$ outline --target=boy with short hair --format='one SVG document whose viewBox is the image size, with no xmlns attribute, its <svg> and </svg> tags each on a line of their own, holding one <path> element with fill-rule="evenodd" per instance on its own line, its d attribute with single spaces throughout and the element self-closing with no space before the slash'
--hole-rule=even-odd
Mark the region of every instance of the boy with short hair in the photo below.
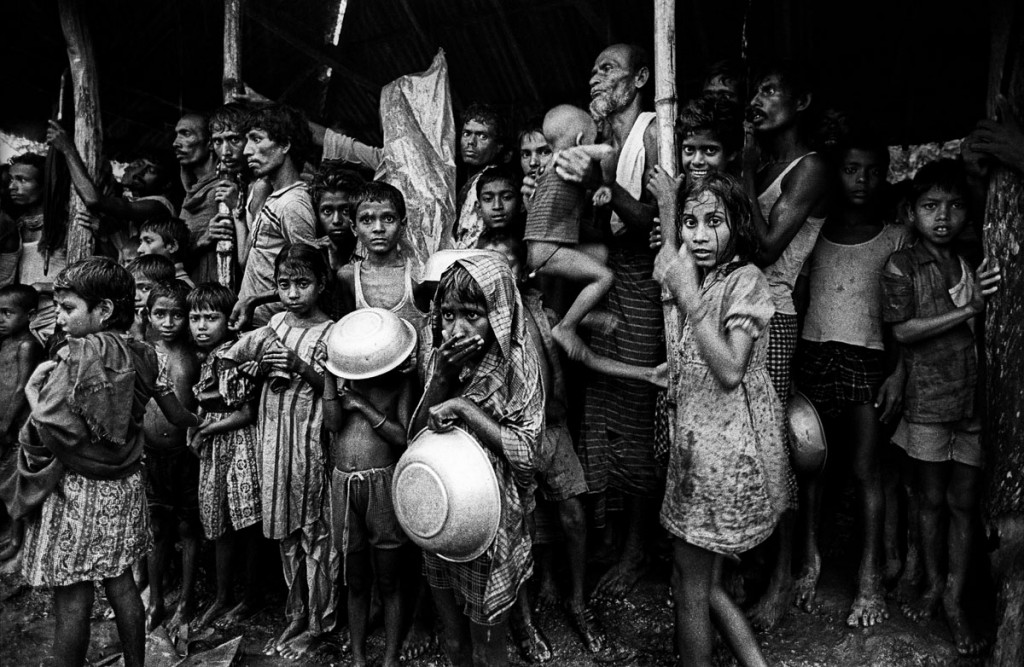
<svg viewBox="0 0 1024 667">
<path fill-rule="evenodd" d="M 25 390 L 32 414 L 20 436 L 17 516 L 33 516 L 26 531 L 22 569 L 30 585 L 54 588 L 55 635 L 53 660 L 60 665 L 85 665 L 95 581 L 101 580 L 115 614 L 126 666 L 140 667 L 145 659 L 144 611 L 131 569 L 152 547 L 142 469 L 143 439 L 141 426 L 148 399 L 152 398 L 171 422 L 180 427 L 199 427 L 200 420 L 181 406 L 170 386 L 160 381 L 154 349 L 125 334 L 132 321 L 133 282 L 130 274 L 112 259 L 92 257 L 73 264 L 57 274 L 54 284 L 59 326 L 67 335 L 66 345 L 57 352 L 56 360 L 39 365 Z"/>
<path fill-rule="evenodd" d="M 141 340 L 146 340 L 148 325 L 145 309 L 151 291 L 156 284 L 175 280 L 175 269 L 174 264 L 169 258 L 159 255 L 144 255 L 136 258 L 126 267 L 135 282 L 135 297 L 134 301 L 135 317 L 130 332 Z"/>
<path fill-rule="evenodd" d="M 45 358 L 43 347 L 29 329 L 29 323 L 37 308 L 39 299 L 38 292 L 31 286 L 16 284 L 0 288 L 0 374 L 8 380 L 0 384 L 0 469 L 6 470 L 17 465 L 15 457 L 20 429 L 29 416 L 29 409 L 25 394 L 25 388 L 33 371 Z M 5 560 L 15 554 L 21 546 L 23 526 L 21 521 L 11 521 L 7 538 L 0 546 L 0 561 Z M 0 519 L 7 519 L 7 513 L 4 506 L 0 504 Z"/>
<path fill-rule="evenodd" d="M 331 482 L 334 544 L 344 560 L 343 572 L 348 594 L 348 619 L 354 665 L 367 665 L 366 645 L 372 583 L 376 583 L 384 608 L 385 646 L 383 667 L 398 667 L 402 634 L 401 547 L 408 541 L 395 515 L 391 491 L 394 467 L 407 442 L 407 430 L 414 404 L 412 375 L 397 368 L 380 376 L 356 381 L 338 380 L 330 371 L 324 374 L 324 425 L 330 433 L 331 460 L 334 464 Z"/>
<path fill-rule="evenodd" d="M 528 261 L 530 270 L 537 275 L 549 275 L 585 284 L 562 320 L 552 331 L 555 340 L 564 348 L 571 359 L 578 360 L 585 352 L 585 346 L 575 331 L 584 316 L 595 309 L 611 288 L 615 275 L 606 267 L 607 248 L 600 244 L 580 244 L 580 220 L 585 190 L 578 184 L 565 181 L 552 169 L 548 169 L 540 179 L 527 218 L 524 237 L 528 244 Z M 596 144 L 597 128 L 592 118 L 584 110 L 568 105 L 562 105 L 549 110 L 544 119 L 544 134 L 557 159 L 558 152 L 574 147 L 587 150 L 588 157 L 600 162 L 603 184 L 593 196 L 594 205 L 606 205 L 612 199 L 609 184 L 614 183 L 618 155 L 610 145 Z"/>
<path fill-rule="evenodd" d="M 476 183 L 478 209 L 483 223 L 483 233 L 493 230 L 505 230 L 519 237 L 523 235 L 525 222 L 521 215 L 522 210 L 519 195 L 519 183 L 511 171 L 506 166 L 489 166 L 482 171 Z"/>
<path fill-rule="evenodd" d="M 883 319 L 892 325 L 893 335 L 902 346 L 907 372 L 904 413 L 893 439 L 910 457 L 918 488 L 920 537 L 927 587 L 919 601 L 903 610 L 914 620 L 928 619 L 942 606 L 959 654 L 976 656 L 986 644 L 970 626 L 961 602 L 969 567 L 982 477 L 983 455 L 980 440 L 981 423 L 976 412 L 977 386 L 977 354 L 974 327 L 976 318 L 984 312 L 986 298 L 996 293 L 1001 279 L 999 266 L 987 258 L 974 273 L 952 246 L 967 224 L 969 191 L 962 165 L 954 160 L 941 160 L 925 166 L 913 177 L 909 216 L 918 236 L 917 244 L 893 253 L 882 272 Z M 942 546 L 941 513 L 949 510 L 948 542 Z M 947 573 L 944 577 L 940 563 L 947 559 Z"/>
<path fill-rule="evenodd" d="M 524 311 L 509 264 L 491 252 L 459 259 L 441 277 L 433 307 L 433 351 L 426 363 L 429 371 L 423 397 L 413 416 L 410 433 L 416 433 L 426 427 L 441 432 L 460 424 L 476 436 L 496 474 L 502 509 L 496 538 L 484 554 L 470 561 L 457 563 L 444 560 L 435 554 L 424 552 L 424 567 L 444 629 L 446 653 L 454 665 L 507 665 L 506 632 L 508 615 L 532 570 L 532 558 L 520 488 L 530 487 L 535 470 L 535 451 L 544 426 L 544 395 L 537 352 L 528 341 Z"/>
<path fill-rule="evenodd" d="M 173 547 L 175 530 L 182 543 L 182 590 L 177 609 L 167 627 L 172 636 L 189 621 L 195 610 L 195 587 L 199 546 L 202 533 L 199 515 L 199 460 L 189 449 L 185 429 L 176 428 L 158 410 L 147 410 L 143 425 L 145 450 L 147 499 L 151 515 L 154 539 L 154 551 L 148 560 L 150 597 L 146 613 L 147 632 L 162 622 L 164 614 L 163 584 L 168 556 Z M 171 385 L 179 401 L 191 411 L 197 404 L 192 389 L 199 377 L 199 361 L 189 337 L 186 299 L 190 289 L 183 281 L 173 280 L 155 284 L 149 294 L 145 311 L 154 340 L 161 378 Z"/>
<path fill-rule="evenodd" d="M 365 259 L 354 261 L 342 267 L 337 274 L 344 300 L 350 305 L 346 310 L 370 307 L 384 308 L 400 316 L 419 330 L 425 316 L 417 309 L 413 298 L 412 259 L 403 257 L 399 244 L 406 229 L 406 210 L 404 198 L 398 189 L 386 183 L 375 181 L 365 184 L 354 203 L 354 232 L 366 255 Z"/>
<path fill-rule="evenodd" d="M 178 218 L 171 218 L 161 221 L 146 220 L 140 226 L 138 256 L 153 255 L 158 255 L 168 258 L 174 263 L 175 273 L 175 278 L 184 282 L 191 287 L 195 286 L 185 269 L 181 258 L 187 254 L 189 246 L 190 233 L 184 222 Z"/>
</svg>

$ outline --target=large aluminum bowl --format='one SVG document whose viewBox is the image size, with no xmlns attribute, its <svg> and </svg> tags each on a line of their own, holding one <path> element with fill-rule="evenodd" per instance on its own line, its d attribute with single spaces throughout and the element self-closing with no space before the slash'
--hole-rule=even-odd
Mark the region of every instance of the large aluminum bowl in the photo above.
<svg viewBox="0 0 1024 667">
<path fill-rule="evenodd" d="M 326 367 L 333 374 L 341 378 L 352 380 L 360 380 L 379 376 L 396 368 L 409 357 L 416 345 L 417 335 L 412 325 L 388 310 L 377 308 L 364 308 L 348 314 L 333 326 L 326 343 L 327 349 Z"/>
<path fill-rule="evenodd" d="M 798 473 L 814 474 L 823 469 L 827 456 L 827 445 L 824 427 L 816 410 L 810 400 L 800 392 L 795 392 L 790 401 L 787 409 L 790 440 L 791 463 Z"/>
<path fill-rule="evenodd" d="M 422 431 L 413 439 L 397 464 L 393 478 L 393 499 L 398 522 L 412 541 L 425 550 L 452 562 L 467 562 L 483 554 L 494 540 L 500 521 L 501 501 L 497 477 L 481 445 L 471 434 L 459 427 L 445 432 Z"/>
</svg>

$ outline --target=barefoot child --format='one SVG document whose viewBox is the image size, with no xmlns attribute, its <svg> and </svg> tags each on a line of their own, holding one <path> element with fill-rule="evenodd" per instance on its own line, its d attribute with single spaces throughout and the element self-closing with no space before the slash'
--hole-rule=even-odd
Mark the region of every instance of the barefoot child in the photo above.
<svg viewBox="0 0 1024 667">
<path fill-rule="evenodd" d="M 419 330 L 425 316 L 416 308 L 413 296 L 412 258 L 403 257 L 399 244 L 406 228 L 406 210 L 404 198 L 399 190 L 386 183 L 374 181 L 366 184 L 354 202 L 354 232 L 365 253 L 365 260 L 356 260 L 344 267 L 337 273 L 343 292 L 353 309 L 372 307 L 387 309 L 403 318 Z"/>
<path fill-rule="evenodd" d="M 300 660 L 316 639 L 334 628 L 338 562 L 331 538 L 328 494 L 324 449 L 321 437 L 323 378 L 318 366 L 326 357 L 325 341 L 332 323 L 317 303 L 330 276 L 326 260 L 319 250 L 307 244 L 286 245 L 274 261 L 274 279 L 284 311 L 273 315 L 267 325 L 245 335 L 222 356 L 227 365 L 237 365 L 227 385 L 225 399 L 237 404 L 254 389 L 255 380 L 263 380 L 257 415 L 260 457 L 263 533 L 279 543 L 284 577 L 289 590 L 285 608 L 287 627 L 264 647 L 267 655 L 279 654 L 290 660 Z"/>
<path fill-rule="evenodd" d="M 16 452 L 18 444 L 18 433 L 30 414 L 25 394 L 25 388 L 33 371 L 45 357 L 43 347 L 30 331 L 29 324 L 38 306 L 39 294 L 32 286 L 14 284 L 0 288 L 0 374 L 7 380 L 0 385 L 0 469 L 8 473 L 17 466 Z M 6 541 L 0 543 L 0 561 L 8 559 L 17 553 L 22 543 L 23 525 L 22 521 L 10 521 Z M 9 517 L 4 505 L 0 505 L 0 520 L 6 521 Z"/>
<path fill-rule="evenodd" d="M 189 249 L 190 233 L 184 222 L 178 218 L 170 218 L 160 221 L 144 221 L 140 226 L 138 250 L 138 256 L 151 255 L 160 255 L 172 261 L 175 271 L 175 278 L 185 283 L 191 288 L 195 286 L 184 267 L 182 260 L 187 254 Z"/>
<path fill-rule="evenodd" d="M 910 617 L 918 621 L 935 615 L 941 603 L 959 653 L 976 656 L 986 645 L 969 624 L 961 602 L 969 569 L 982 476 L 983 454 L 980 442 L 981 423 L 976 412 L 977 368 L 974 319 L 984 312 L 985 299 L 998 291 L 1001 270 L 986 259 L 974 273 L 952 246 L 966 227 L 969 215 L 967 182 L 961 163 L 944 159 L 924 166 L 913 178 L 909 216 L 919 238 L 914 245 L 892 254 L 882 273 L 883 319 L 893 325 L 893 335 L 902 347 L 907 373 L 904 415 L 892 440 L 908 454 L 915 475 L 919 507 L 919 530 L 927 587 L 919 602 L 904 609 Z M 948 536 L 943 545 L 941 525 L 943 510 L 949 511 Z"/>
<path fill-rule="evenodd" d="M 215 540 L 216 575 L 216 598 L 195 624 L 197 629 L 216 621 L 217 629 L 226 629 L 256 612 L 261 599 L 258 574 L 260 539 L 258 524 L 262 516 L 257 450 L 258 446 L 254 397 L 248 397 L 240 403 L 228 404 L 221 391 L 221 357 L 235 343 L 235 337 L 227 328 L 228 318 L 235 303 L 235 296 L 229 288 L 215 283 L 205 283 L 189 292 L 187 299 L 189 327 L 202 362 L 199 378 L 193 389 L 202 417 L 209 423 L 193 435 L 191 446 L 199 455 L 199 489 L 200 517 L 206 539 Z M 242 600 L 233 607 L 234 559 L 240 550 L 244 559 Z"/>
<path fill-rule="evenodd" d="M 148 631 L 155 629 L 164 619 L 164 583 L 168 559 L 175 546 L 175 534 L 181 541 L 182 575 L 181 592 L 177 608 L 166 628 L 172 637 L 195 613 L 195 589 L 200 541 L 202 536 L 198 502 L 199 461 L 189 449 L 186 430 L 173 425 L 157 410 L 147 409 L 143 427 L 147 499 L 150 511 L 154 538 L 154 550 L 148 560 L 150 594 L 146 614 Z M 199 362 L 188 332 L 186 299 L 189 289 L 185 283 L 175 280 L 155 284 L 149 294 L 145 310 L 158 359 L 161 378 L 171 385 L 179 401 L 190 410 L 197 405 L 191 389 L 199 376 Z"/>
<path fill-rule="evenodd" d="M 540 179 L 528 213 L 524 238 L 528 243 L 528 264 L 533 274 L 548 275 L 586 284 L 553 332 L 555 339 L 574 360 L 582 355 L 584 346 L 575 331 L 585 315 L 595 309 L 612 285 L 614 276 L 605 265 L 608 250 L 600 244 L 580 244 L 580 218 L 583 206 L 584 192 L 581 186 L 561 179 L 553 169 L 547 169 Z M 617 154 L 611 146 L 596 143 L 597 127 L 590 115 L 581 109 L 563 104 L 546 113 L 543 126 L 544 134 L 554 153 L 574 147 L 587 150 L 589 157 L 600 162 L 604 184 L 594 195 L 594 205 L 604 205 L 611 201 L 611 190 L 607 184 L 615 181 Z"/>
<path fill-rule="evenodd" d="M 852 626 L 871 626 L 888 618 L 881 570 L 883 513 L 881 453 L 889 432 L 883 424 L 897 415 L 904 379 L 903 366 L 887 361 L 881 314 L 880 272 L 891 254 L 905 244 L 908 233 L 905 226 L 889 224 L 884 220 L 884 188 L 889 159 L 887 147 L 856 137 L 836 154 L 839 200 L 828 217 L 804 270 L 808 277 L 810 295 L 796 367 L 797 384 L 823 417 L 830 443 L 840 445 L 832 450 L 844 456 L 829 458 L 830 468 L 849 469 L 850 455 L 860 506 L 862 548 L 856 596 L 846 622 Z M 820 474 L 804 475 L 807 503 L 803 554 L 809 554 L 797 579 L 797 606 L 812 612 L 821 563 L 817 542 L 822 493 L 827 483 Z"/>
<path fill-rule="evenodd" d="M 324 425 L 331 434 L 331 458 L 334 464 L 331 483 L 334 543 L 344 562 L 343 568 L 348 598 L 348 617 L 353 665 L 367 666 L 366 647 L 372 584 L 376 583 L 384 608 L 385 648 L 382 664 L 386 667 L 398 667 L 402 625 L 401 548 L 408 540 L 395 515 L 391 492 L 394 467 L 407 442 L 407 429 L 413 406 L 413 375 L 396 368 L 402 360 L 395 360 L 395 368 L 377 377 L 355 380 L 342 380 L 341 387 L 332 372 L 324 373 Z"/>
<path fill-rule="evenodd" d="M 132 321 L 133 283 L 130 273 L 110 259 L 94 257 L 77 262 L 57 274 L 54 284 L 58 323 L 67 335 L 67 345 L 58 351 L 56 361 L 41 363 L 25 391 L 33 414 L 21 433 L 20 498 L 43 506 L 26 531 L 23 571 L 31 586 L 53 586 L 56 623 L 54 653 L 55 664 L 74 666 L 85 665 L 95 581 L 102 581 L 116 619 L 126 666 L 135 667 L 144 664 L 145 617 L 131 568 L 152 546 L 142 470 L 143 441 L 142 422 L 150 397 L 177 427 L 197 427 L 201 421 L 181 406 L 170 385 L 160 381 L 155 351 L 125 334 Z"/>
<path fill-rule="evenodd" d="M 532 484 L 535 451 L 544 423 L 544 396 L 537 353 L 527 340 L 525 316 L 512 272 L 501 258 L 489 253 L 457 260 L 443 275 L 433 302 L 432 321 L 434 348 L 427 363 L 429 372 L 424 395 L 414 414 L 410 434 L 426 428 L 443 432 L 458 423 L 472 432 L 481 443 L 496 473 L 501 497 L 501 517 L 496 537 L 485 553 L 470 562 L 454 563 L 428 552 L 424 554 L 425 570 L 444 629 L 446 653 L 456 667 L 508 665 L 506 646 L 507 620 L 520 588 L 532 572 L 531 546 L 519 490 Z"/>
<path fill-rule="evenodd" d="M 676 439 L 672 444 L 661 522 L 673 537 L 677 651 L 686 666 L 710 665 L 713 644 L 712 618 L 741 665 L 766 665 L 745 615 L 722 588 L 720 579 L 723 557 L 735 558 L 768 538 L 789 502 L 787 479 L 791 474 L 783 431 L 783 412 L 766 370 L 767 327 L 774 310 L 765 276 L 748 261 L 756 249 L 749 202 L 739 181 L 729 176 L 713 173 L 689 189 L 682 199 L 681 232 L 683 246 L 677 249 L 668 237 L 656 260 L 655 274 L 687 315 L 679 340 L 671 342 L 681 361 L 676 391 Z"/>
</svg>

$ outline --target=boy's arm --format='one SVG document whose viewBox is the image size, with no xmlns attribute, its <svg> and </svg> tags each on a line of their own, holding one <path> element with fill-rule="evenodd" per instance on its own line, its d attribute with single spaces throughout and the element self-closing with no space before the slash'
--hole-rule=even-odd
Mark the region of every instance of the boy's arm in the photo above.
<svg viewBox="0 0 1024 667">
<path fill-rule="evenodd" d="M 599 163 L 600 169 L 601 182 L 606 185 L 610 186 L 615 182 L 617 166 L 618 154 L 612 146 L 605 144 L 591 144 L 578 147 L 588 156 Z"/>
<path fill-rule="evenodd" d="M 615 377 L 647 382 L 663 388 L 667 387 L 667 363 L 663 363 L 656 367 L 647 367 L 625 363 L 596 354 L 586 345 L 580 361 L 583 366 L 596 372 Z"/>
<path fill-rule="evenodd" d="M 798 232 L 809 216 L 822 206 L 828 195 L 828 170 L 824 159 L 818 155 L 808 155 L 785 177 L 781 195 L 765 220 L 757 203 L 757 189 L 754 169 L 744 169 L 744 183 L 751 203 L 753 225 L 760 247 L 755 260 L 760 267 L 768 266 L 776 261 Z"/>
<path fill-rule="evenodd" d="M 351 263 L 347 263 L 338 269 L 337 274 L 337 283 L 339 287 L 339 295 L 342 307 L 342 312 L 350 312 L 355 310 L 355 266 Z"/>
<path fill-rule="evenodd" d="M 186 428 L 197 427 L 201 425 L 201 419 L 195 414 L 186 409 L 179 400 L 173 391 L 159 393 L 154 395 L 153 399 L 169 422 L 180 428 Z"/>
<path fill-rule="evenodd" d="M 5 433 L 12 427 L 11 420 L 27 406 L 27 401 L 25 389 L 32 374 L 35 369 L 43 359 L 43 351 L 40 345 L 31 341 L 24 341 L 19 344 L 17 351 L 17 368 L 15 380 L 15 388 L 10 404 L 4 407 L 4 413 L 0 423 L 0 433 Z"/>
<path fill-rule="evenodd" d="M 344 412 L 340 404 L 337 378 L 328 370 L 324 367 L 324 390 L 322 395 L 323 413 L 323 419 L 324 427 L 329 431 L 333 433 L 337 433 L 341 431 L 344 423 Z"/>
<path fill-rule="evenodd" d="M 380 410 L 361 394 L 350 388 L 345 388 L 340 395 L 341 405 L 344 409 L 361 412 L 368 421 L 375 432 L 390 445 L 403 449 L 407 444 L 407 437 L 408 412 L 403 417 L 400 413 L 392 416 L 385 412 Z M 403 395 L 412 393 L 407 389 L 403 391 Z"/>
<path fill-rule="evenodd" d="M 150 200 L 130 201 L 120 197 L 105 196 L 100 193 L 91 179 L 79 153 L 61 126 L 51 119 L 48 131 L 48 141 L 64 156 L 75 189 L 89 210 L 100 212 L 121 220 L 136 221 L 148 220 L 161 221 L 171 217 L 170 211 L 161 202 Z"/>
<path fill-rule="evenodd" d="M 258 306 L 279 301 L 279 296 L 277 290 L 273 289 L 248 297 L 240 297 L 233 308 L 229 317 L 229 328 L 234 331 L 238 331 L 244 328 L 251 322 L 254 311 Z"/>
</svg>

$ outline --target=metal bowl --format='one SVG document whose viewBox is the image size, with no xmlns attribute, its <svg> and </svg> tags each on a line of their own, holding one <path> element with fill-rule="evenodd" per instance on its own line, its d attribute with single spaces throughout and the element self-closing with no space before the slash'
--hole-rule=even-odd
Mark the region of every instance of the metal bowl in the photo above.
<svg viewBox="0 0 1024 667">
<path fill-rule="evenodd" d="M 411 354 L 416 345 L 417 335 L 413 326 L 392 312 L 378 308 L 364 308 L 349 313 L 333 326 L 327 340 L 327 360 L 325 365 L 332 374 L 345 379 L 360 380 L 378 376 L 396 368 Z"/>
<path fill-rule="evenodd" d="M 824 427 L 817 412 L 812 403 L 805 395 L 798 391 L 791 397 L 787 410 L 790 444 L 791 460 L 794 468 L 798 473 L 813 474 L 823 469 L 827 456 L 827 445 Z"/>
<path fill-rule="evenodd" d="M 501 517 L 501 500 L 497 477 L 484 449 L 471 434 L 459 427 L 445 432 L 422 431 L 413 439 L 397 464 L 393 478 L 393 500 L 398 521 L 411 540 L 425 550 L 453 562 L 467 562 L 483 554 L 494 540 Z"/>
</svg>

